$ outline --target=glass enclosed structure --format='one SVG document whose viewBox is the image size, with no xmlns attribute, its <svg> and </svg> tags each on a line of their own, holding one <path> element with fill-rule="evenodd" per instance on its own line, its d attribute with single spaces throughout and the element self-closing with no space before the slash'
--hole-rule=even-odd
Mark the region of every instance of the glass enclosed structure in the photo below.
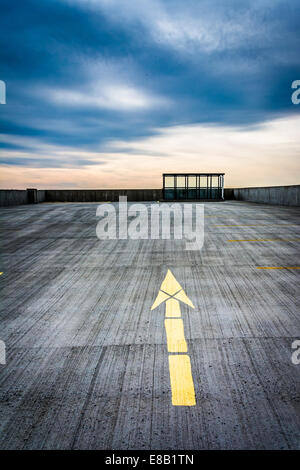
<svg viewBox="0 0 300 470">
<path fill-rule="evenodd" d="M 166 200 L 195 200 L 224 199 L 224 173 L 163 173 L 163 198 Z"/>
</svg>

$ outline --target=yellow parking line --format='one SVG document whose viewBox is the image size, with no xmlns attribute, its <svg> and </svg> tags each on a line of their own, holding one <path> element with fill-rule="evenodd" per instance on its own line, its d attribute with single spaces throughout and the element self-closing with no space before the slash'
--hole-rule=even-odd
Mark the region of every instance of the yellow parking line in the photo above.
<svg viewBox="0 0 300 470">
<path fill-rule="evenodd" d="M 285 267 L 255 267 L 258 269 L 300 269 L 300 267 L 292 266 L 289 266 Z"/>
<path fill-rule="evenodd" d="M 174 298 L 173 298 L 166 300 L 166 305 L 165 316 L 168 317 L 181 317 L 181 313 L 179 301 Z"/>
<path fill-rule="evenodd" d="M 196 404 L 194 385 L 192 376 L 191 365 L 190 359 L 188 355 L 169 355 L 169 362 L 170 378 L 172 393 L 172 404 L 175 406 L 195 406 Z"/>
<path fill-rule="evenodd" d="M 294 226 L 299 226 L 300 224 L 219 224 L 217 225 L 213 225 L 211 226 L 220 227 L 238 227 L 242 226 L 249 227 L 266 227 L 277 226 L 281 227 Z"/>
<path fill-rule="evenodd" d="M 167 318 L 169 319 L 165 319 L 165 324 L 166 334 L 167 338 L 168 352 L 175 353 L 180 353 L 187 352 L 187 345 L 184 334 L 184 329 L 183 320 L 180 318 L 173 319 Z"/>
<path fill-rule="evenodd" d="M 253 242 L 270 241 L 300 241 L 300 239 L 279 239 L 273 238 L 275 239 L 269 238 L 271 239 L 238 239 L 226 240 L 229 242 Z"/>
</svg>

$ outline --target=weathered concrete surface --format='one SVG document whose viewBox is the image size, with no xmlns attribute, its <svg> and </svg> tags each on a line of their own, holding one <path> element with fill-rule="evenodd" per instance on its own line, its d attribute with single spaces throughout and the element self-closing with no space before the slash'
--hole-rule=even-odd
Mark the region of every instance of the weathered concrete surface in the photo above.
<svg viewBox="0 0 300 470">
<path fill-rule="evenodd" d="M 99 189 L 93 190 L 84 190 L 78 189 L 74 190 L 70 189 L 71 190 L 46 190 L 45 193 L 46 201 L 51 202 L 98 202 L 107 201 L 111 202 L 118 201 L 120 196 L 127 196 L 128 201 L 156 201 L 162 198 L 162 189 L 107 189 L 103 190 Z"/>
<path fill-rule="evenodd" d="M 10 190 L 0 189 L 0 206 L 10 206 L 15 205 L 26 204 L 28 203 L 27 196 L 27 191 L 25 190 Z"/>
<path fill-rule="evenodd" d="M 2 290 L 0 339 L 7 343 L 7 364 L 0 367 L 0 449 L 277 449 L 300 448 L 300 366 L 291 363 L 292 341 L 300 338 L 299 316 L 300 298 L 300 270 L 259 270 L 256 266 L 300 266 L 299 241 L 300 218 L 298 209 L 236 202 L 205 204 L 205 243 L 202 251 L 186 251 L 181 240 L 99 241 L 95 235 L 97 204 L 43 204 L 0 209 L 2 258 L 0 282 Z M 163 305 L 151 312 L 150 308 L 169 267 L 194 304 L 195 310 L 182 306 L 185 329 L 191 360 L 197 403 L 196 407 L 172 407 L 171 400 Z M 233 242 L 229 239 L 279 238 L 284 241 Z"/>
<path fill-rule="evenodd" d="M 224 188 L 224 199 L 227 200 L 234 200 L 234 189 L 232 188 Z"/>
<path fill-rule="evenodd" d="M 264 203 L 276 205 L 300 206 L 300 185 L 293 185 L 289 186 L 282 186 L 247 188 L 239 188 L 233 190 L 234 195 L 233 199 L 260 203 Z"/>
<path fill-rule="evenodd" d="M 128 201 L 156 201 L 162 198 L 162 189 L 125 189 L 103 190 L 99 189 L 95 190 L 70 190 L 35 190 L 34 200 L 33 202 L 29 196 L 29 190 L 10 190 L 2 189 L 0 192 L 0 206 L 12 206 L 31 203 L 52 202 L 101 202 L 106 201 L 110 202 L 115 201 L 119 201 L 119 196 L 127 196 Z"/>
<path fill-rule="evenodd" d="M 13 206 L 26 204 L 31 203 L 40 203 L 45 201 L 45 190 L 38 190 L 34 189 L 34 195 L 32 201 L 32 190 L 29 189 L 25 190 L 13 190 L 0 189 L 0 207 L 7 206 Z"/>
<path fill-rule="evenodd" d="M 44 190 L 37 190 L 37 203 L 41 203 L 46 201 L 46 195 L 45 197 L 46 191 Z"/>
</svg>

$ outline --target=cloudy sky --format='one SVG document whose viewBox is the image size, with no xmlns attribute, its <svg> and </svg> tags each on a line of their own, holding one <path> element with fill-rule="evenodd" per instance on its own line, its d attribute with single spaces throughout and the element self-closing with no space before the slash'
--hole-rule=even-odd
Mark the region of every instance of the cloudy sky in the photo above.
<svg viewBox="0 0 300 470">
<path fill-rule="evenodd" d="M 7 89 L 6 104 L 0 106 L 0 156 L 2 188 L 122 188 L 161 187 L 161 172 L 177 171 L 194 172 L 224 171 L 226 187 L 286 184 L 300 184 L 300 105 L 293 105 L 291 83 L 300 77 L 300 3 L 296 0 L 42 0 L 2 0 L 0 20 L 0 79 L 5 81 Z"/>
</svg>

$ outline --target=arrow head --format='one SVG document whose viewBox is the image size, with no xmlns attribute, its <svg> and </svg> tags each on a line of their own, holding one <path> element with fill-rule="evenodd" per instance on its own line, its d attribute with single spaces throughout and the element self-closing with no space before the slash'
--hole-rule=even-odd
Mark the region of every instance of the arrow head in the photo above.
<svg viewBox="0 0 300 470">
<path fill-rule="evenodd" d="M 187 296 L 181 286 L 176 279 L 170 270 L 168 269 L 166 276 L 161 285 L 160 289 L 156 298 L 151 308 L 152 311 L 157 307 L 163 302 L 171 298 L 175 298 L 173 299 L 179 300 L 193 308 L 194 306 L 190 299 Z"/>
</svg>

